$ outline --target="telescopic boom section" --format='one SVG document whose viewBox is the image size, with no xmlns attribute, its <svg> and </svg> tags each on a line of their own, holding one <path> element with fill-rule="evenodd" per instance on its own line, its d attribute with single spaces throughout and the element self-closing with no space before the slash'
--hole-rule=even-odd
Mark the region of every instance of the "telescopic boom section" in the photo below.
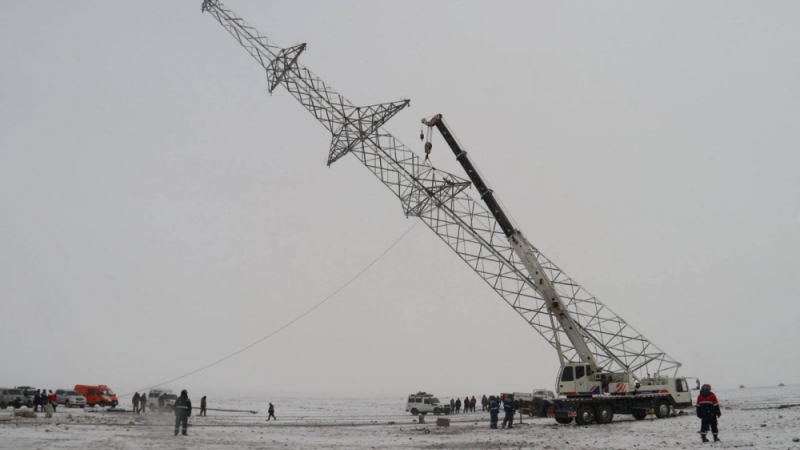
<svg viewBox="0 0 800 450">
<path fill-rule="evenodd" d="M 594 372 L 599 372 L 598 365 L 587 344 L 580 332 L 580 328 L 569 313 L 555 288 L 536 258 L 531 246 L 521 231 L 515 228 L 495 197 L 493 192 L 487 185 L 468 156 L 467 152 L 463 150 L 443 119 L 442 114 L 438 114 L 429 120 L 423 119 L 422 123 L 430 127 L 435 126 L 439 131 L 474 185 L 477 189 L 482 199 L 502 229 L 512 247 L 525 266 L 534 289 L 540 294 L 545 301 L 548 311 L 558 322 L 582 361 L 589 364 Z M 558 347 L 560 359 L 564 363 L 559 342 Z"/>
<path fill-rule="evenodd" d="M 455 155 L 457 160 L 462 166 L 479 193 L 481 198 L 485 203 L 503 231 L 506 237 L 510 238 L 516 231 L 508 217 L 495 198 L 493 192 L 486 184 L 463 149 L 461 147 L 446 125 L 440 113 L 429 120 L 422 119 L 422 122 L 429 127 L 435 126 L 439 131 Z"/>
</svg>

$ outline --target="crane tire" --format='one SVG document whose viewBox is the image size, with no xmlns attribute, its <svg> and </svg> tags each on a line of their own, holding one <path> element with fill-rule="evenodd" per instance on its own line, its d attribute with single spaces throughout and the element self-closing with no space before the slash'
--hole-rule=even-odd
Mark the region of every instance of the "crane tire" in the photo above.
<svg viewBox="0 0 800 450">
<path fill-rule="evenodd" d="M 655 413 L 656 417 L 660 419 L 665 418 L 669 416 L 669 404 L 663 400 L 656 403 L 655 408 Z"/>
<path fill-rule="evenodd" d="M 646 418 L 647 414 L 645 410 L 635 410 L 632 412 L 632 416 L 637 420 L 643 420 Z"/>
<path fill-rule="evenodd" d="M 575 420 L 578 425 L 590 425 L 594 422 L 596 415 L 594 409 L 589 405 L 584 405 L 579 408 Z"/>
<path fill-rule="evenodd" d="M 597 407 L 596 412 L 596 422 L 599 424 L 607 424 L 613 422 L 614 412 L 612 406 L 609 404 L 602 404 Z"/>
</svg>

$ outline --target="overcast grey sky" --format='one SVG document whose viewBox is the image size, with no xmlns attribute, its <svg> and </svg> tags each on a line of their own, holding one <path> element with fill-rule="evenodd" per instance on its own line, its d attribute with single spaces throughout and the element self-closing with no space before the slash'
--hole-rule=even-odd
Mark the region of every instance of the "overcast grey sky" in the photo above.
<svg viewBox="0 0 800 450">
<path fill-rule="evenodd" d="M 683 365 L 682 373 L 722 387 L 800 382 L 797 342 L 800 205 L 800 4 L 791 2 L 332 2 L 230 0 L 224 3 L 281 46 L 308 43 L 302 62 L 357 105 L 411 98 L 411 107 L 392 119 L 386 128 L 419 153 L 419 118 L 441 112 L 531 241 L 575 279 Z M 325 168 L 330 136 L 285 90 L 269 96 L 263 70 L 197 2 L 5 1 L 0 20 L 0 306 L 3 316 L 0 385 L 30 384 L 54 389 L 82 383 L 105 383 L 121 393 L 170 379 L 247 345 L 307 310 L 372 261 L 411 225 L 395 197 L 351 156 Z M 298 323 L 246 353 L 169 387 L 219 391 L 227 386 L 273 394 L 396 395 L 425 390 L 448 396 L 552 387 L 558 364 L 556 352 L 428 229 L 419 225 L 388 255 L 341 294 Z M 440 138 L 432 156 L 438 169 L 463 173 Z"/>
</svg>

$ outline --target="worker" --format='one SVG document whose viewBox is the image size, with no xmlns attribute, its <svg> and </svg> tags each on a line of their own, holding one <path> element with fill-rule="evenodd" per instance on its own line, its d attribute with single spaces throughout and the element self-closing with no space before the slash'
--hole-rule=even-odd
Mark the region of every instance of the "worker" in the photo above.
<svg viewBox="0 0 800 450">
<path fill-rule="evenodd" d="M 48 398 L 47 391 L 43 388 L 40 395 L 40 405 L 41 409 L 44 413 L 45 407 L 50 404 Z"/>
<path fill-rule="evenodd" d="M 450 407 L 451 413 L 455 414 L 456 410 L 455 409 L 455 400 L 451 398 L 450 403 Z"/>
<path fill-rule="evenodd" d="M 274 413 L 275 409 L 273 404 L 270 401 L 268 411 L 268 417 L 267 421 L 271 420 L 269 419 L 271 418 L 275 420 L 277 420 Z"/>
<path fill-rule="evenodd" d="M 147 395 L 143 392 L 140 397 L 140 406 L 139 410 L 140 412 L 144 412 L 146 414 L 147 399 Z"/>
<path fill-rule="evenodd" d="M 494 396 L 490 396 L 489 399 L 489 406 L 488 406 L 490 414 L 490 429 L 497 429 L 498 416 L 499 412 L 499 403 Z"/>
<path fill-rule="evenodd" d="M 461 401 L 459 397 L 456 401 L 455 405 L 456 407 L 456 413 L 457 415 L 460 411 L 461 407 Z"/>
<path fill-rule="evenodd" d="M 475 412 L 476 403 L 476 399 L 473 395 L 472 398 L 470 400 L 470 408 L 472 412 Z"/>
<path fill-rule="evenodd" d="M 139 413 L 139 408 L 140 396 L 138 392 L 136 392 L 133 397 L 132 399 L 133 411 L 134 415 Z"/>
<path fill-rule="evenodd" d="M 200 416 L 207 416 L 206 405 L 206 396 L 204 396 L 201 398 L 200 409 Z"/>
<path fill-rule="evenodd" d="M 188 419 L 191 415 L 192 406 L 186 390 L 182 390 L 180 396 L 175 403 L 175 422 L 174 435 L 178 436 L 179 426 L 182 428 L 182 435 L 187 436 Z"/>
<path fill-rule="evenodd" d="M 56 394 L 53 393 L 52 390 L 49 390 L 48 397 L 48 403 L 52 405 L 53 409 L 54 414 L 55 413 L 57 409 L 57 398 Z"/>
<path fill-rule="evenodd" d="M 465 397 L 463 405 L 464 405 L 464 411 L 465 413 L 470 412 L 470 401 L 469 397 Z"/>
<path fill-rule="evenodd" d="M 42 396 L 38 393 L 41 391 L 37 389 L 35 394 L 33 394 L 33 412 L 39 412 L 39 404 L 42 400 Z"/>
<path fill-rule="evenodd" d="M 513 396 L 512 394 L 508 394 L 503 402 L 503 406 L 505 413 L 505 415 L 503 423 L 502 428 L 505 429 L 507 424 L 509 429 L 513 428 L 513 423 L 515 407 Z"/>
<path fill-rule="evenodd" d="M 701 428 L 700 432 L 703 443 L 708 442 L 707 433 L 710 427 L 713 434 L 714 442 L 720 442 L 718 435 L 717 419 L 721 417 L 721 413 L 716 396 L 711 390 L 710 384 L 704 384 L 701 389 L 696 402 L 697 415 L 701 420 Z"/>
<path fill-rule="evenodd" d="M 485 394 L 484 394 L 481 399 L 482 411 L 486 411 L 488 408 L 489 401 Z"/>
</svg>

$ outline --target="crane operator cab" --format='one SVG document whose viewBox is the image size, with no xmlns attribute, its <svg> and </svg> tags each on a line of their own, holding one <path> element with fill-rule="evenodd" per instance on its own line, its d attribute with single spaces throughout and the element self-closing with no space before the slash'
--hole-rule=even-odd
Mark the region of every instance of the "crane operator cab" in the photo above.
<svg viewBox="0 0 800 450">
<path fill-rule="evenodd" d="M 568 397 L 583 397 L 608 394 L 612 396 L 656 394 L 661 395 L 667 394 L 671 396 L 674 407 L 684 407 L 691 406 L 691 393 L 685 377 L 664 377 L 657 374 L 637 381 L 632 373 L 602 373 L 593 371 L 590 365 L 585 363 L 568 363 L 561 368 L 557 382 L 557 390 L 559 394 Z"/>
<path fill-rule="evenodd" d="M 617 374 L 595 372 L 590 365 L 585 363 L 568 363 L 563 365 L 560 371 L 557 382 L 557 392 L 562 395 L 569 397 L 589 396 L 600 395 L 606 393 L 623 392 L 633 391 L 635 388 L 635 382 L 632 376 L 623 373 Z"/>
</svg>

